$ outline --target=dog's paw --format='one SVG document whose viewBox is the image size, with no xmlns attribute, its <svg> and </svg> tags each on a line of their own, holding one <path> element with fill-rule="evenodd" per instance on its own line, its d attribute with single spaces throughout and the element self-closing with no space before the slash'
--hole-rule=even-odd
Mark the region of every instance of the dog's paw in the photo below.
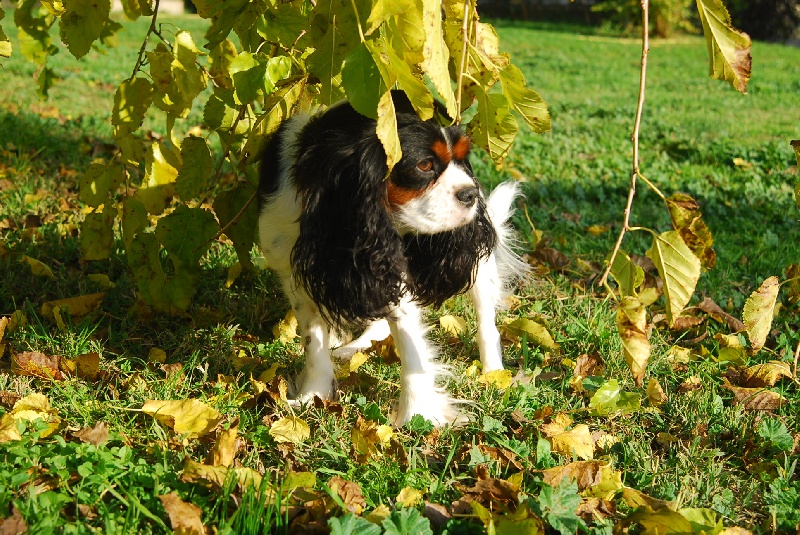
<svg viewBox="0 0 800 535">
<path fill-rule="evenodd" d="M 325 375 L 321 377 L 318 373 L 312 377 L 308 373 L 304 373 L 299 379 L 300 388 L 295 393 L 294 399 L 290 400 L 290 404 L 296 407 L 313 402 L 315 396 L 325 400 L 333 399 L 336 389 L 336 382 L 334 377 Z"/>
<path fill-rule="evenodd" d="M 466 423 L 469 419 L 458 409 L 459 401 L 452 398 L 438 388 L 423 393 L 417 392 L 415 396 L 402 393 L 399 405 L 392 422 L 395 427 L 401 427 L 411 420 L 415 415 L 419 415 L 440 428 L 449 425 L 461 425 Z"/>
</svg>

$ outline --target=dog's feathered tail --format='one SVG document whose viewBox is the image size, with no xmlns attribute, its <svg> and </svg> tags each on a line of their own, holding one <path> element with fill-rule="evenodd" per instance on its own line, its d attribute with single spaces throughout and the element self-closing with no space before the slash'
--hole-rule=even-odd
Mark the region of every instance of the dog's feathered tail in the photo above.
<svg viewBox="0 0 800 535">
<path fill-rule="evenodd" d="M 518 243 L 514 229 L 510 222 L 516 200 L 522 195 L 519 185 L 513 182 L 504 182 L 496 187 L 487 200 L 487 208 L 490 219 L 498 237 L 496 249 L 494 250 L 499 278 L 502 282 L 502 296 L 506 297 L 512 292 L 514 285 L 524 279 L 531 269 L 529 265 L 521 259 L 514 249 Z"/>
</svg>

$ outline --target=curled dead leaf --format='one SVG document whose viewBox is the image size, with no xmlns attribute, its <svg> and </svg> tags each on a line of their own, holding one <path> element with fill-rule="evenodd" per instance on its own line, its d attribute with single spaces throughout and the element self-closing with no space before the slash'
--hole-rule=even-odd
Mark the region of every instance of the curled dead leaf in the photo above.
<svg viewBox="0 0 800 535">
<path fill-rule="evenodd" d="M 158 496 L 169 517 L 171 526 L 175 534 L 188 535 L 205 535 L 205 528 L 201 519 L 202 512 L 201 508 L 191 503 L 182 501 L 178 495 L 174 492 L 169 494 Z"/>
<path fill-rule="evenodd" d="M 183 400 L 147 400 L 140 410 L 145 413 L 150 415 L 179 434 L 186 434 L 188 438 L 197 438 L 205 435 L 212 431 L 223 419 L 222 415 L 215 409 L 196 399 L 190 399 Z"/>
<path fill-rule="evenodd" d="M 748 388 L 731 385 L 727 380 L 720 386 L 731 391 L 734 396 L 734 402 L 741 405 L 747 410 L 774 410 L 779 408 L 787 402 L 779 393 L 762 388 Z"/>
</svg>

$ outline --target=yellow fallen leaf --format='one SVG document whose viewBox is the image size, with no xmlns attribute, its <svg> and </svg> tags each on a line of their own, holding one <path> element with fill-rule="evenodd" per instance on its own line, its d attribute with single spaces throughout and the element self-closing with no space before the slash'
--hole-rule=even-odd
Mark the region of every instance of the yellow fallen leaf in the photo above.
<svg viewBox="0 0 800 535">
<path fill-rule="evenodd" d="M 746 368 L 742 374 L 743 385 L 746 387 L 755 387 L 774 386 L 777 381 L 783 377 L 791 379 L 794 377 L 791 370 L 789 363 L 780 361 L 772 361 L 756 365 Z"/>
<path fill-rule="evenodd" d="M 648 400 L 651 406 L 659 406 L 666 402 L 667 398 L 666 394 L 660 384 L 655 378 L 651 378 L 648 384 L 646 389 Z"/>
<path fill-rule="evenodd" d="M 586 232 L 593 236 L 598 236 L 603 234 L 609 231 L 610 227 L 606 225 L 593 225 L 586 228 Z"/>
<path fill-rule="evenodd" d="M 236 467 L 212 466 L 196 462 L 187 457 L 182 468 L 182 480 L 186 482 L 205 482 L 210 484 L 219 488 L 223 488 L 230 471 L 233 470 L 240 487 L 245 488 L 249 486 L 253 486 L 257 489 L 261 487 L 262 475 L 258 472 L 252 469 L 244 467 Z"/>
<path fill-rule="evenodd" d="M 106 295 L 105 291 L 96 293 L 46 302 L 42 304 L 41 311 L 44 316 L 54 320 L 58 311 L 62 314 L 67 311 L 74 317 L 84 316 L 98 309 Z"/>
<path fill-rule="evenodd" d="M 11 410 L 0 418 L 0 443 L 22 439 L 16 423 L 22 421 L 26 421 L 30 422 L 40 419 L 48 425 L 48 429 L 40 433 L 40 437 L 46 437 L 51 435 L 59 428 L 61 421 L 55 409 L 51 408 L 48 398 L 42 394 L 35 393 L 20 399 L 16 402 Z"/>
<path fill-rule="evenodd" d="M 7 332 L 11 333 L 19 330 L 27 326 L 28 321 L 25 313 L 21 310 L 17 310 L 9 317 L 9 322 L 7 328 Z"/>
<path fill-rule="evenodd" d="M 212 448 L 210 456 L 214 466 L 221 466 L 230 467 L 233 463 L 237 448 L 238 426 L 234 426 L 229 429 L 220 431 Z"/>
<path fill-rule="evenodd" d="M 166 354 L 164 350 L 156 347 L 154 347 L 149 350 L 147 359 L 148 363 L 161 364 L 165 363 L 166 359 Z"/>
<path fill-rule="evenodd" d="M 113 288 L 117 285 L 109 279 L 108 275 L 104 274 L 88 274 L 87 278 L 101 288 L 105 289 L 109 289 Z"/>
<path fill-rule="evenodd" d="M 424 493 L 411 487 L 404 487 L 396 497 L 396 502 L 405 507 L 413 507 L 421 503 L 424 495 Z"/>
<path fill-rule="evenodd" d="M 471 364 L 465 371 L 465 375 L 468 377 L 476 377 L 480 374 L 482 370 L 482 366 L 480 361 L 474 360 Z"/>
<path fill-rule="evenodd" d="M 447 333 L 452 336 L 457 337 L 465 333 L 467 327 L 466 320 L 460 316 L 448 315 L 440 316 L 440 327 Z"/>
<path fill-rule="evenodd" d="M 542 425 L 542 431 L 550 442 L 552 451 L 568 457 L 574 456 L 586 460 L 593 459 L 594 441 L 587 425 L 581 424 L 575 426 L 569 430 L 566 429 L 572 424 L 572 419 L 567 415 L 562 413 L 555 416 L 549 424 Z"/>
<path fill-rule="evenodd" d="M 269 433 L 277 443 L 283 443 L 290 442 L 295 443 L 301 443 L 310 437 L 310 429 L 307 423 L 299 417 L 294 416 L 290 416 L 279 419 L 271 425 Z"/>
<path fill-rule="evenodd" d="M 286 314 L 284 318 L 277 323 L 273 328 L 273 334 L 277 340 L 286 343 L 293 341 L 298 336 L 297 332 L 298 322 L 293 310 L 290 309 Z"/>
<path fill-rule="evenodd" d="M 55 278 L 53 273 L 51 269 L 45 264 L 38 260 L 25 255 L 20 258 L 20 262 L 26 264 L 30 267 L 32 274 L 36 276 L 40 276 L 50 278 Z"/>
<path fill-rule="evenodd" d="M 222 421 L 223 417 L 217 410 L 196 399 L 189 399 L 183 400 L 147 400 L 142 407 L 141 411 L 152 416 L 165 425 L 171 428 L 178 434 L 186 434 L 188 438 L 196 438 L 208 434 Z"/>
<path fill-rule="evenodd" d="M 270 368 L 264 371 L 259 375 L 258 380 L 263 383 L 268 383 L 274 378 L 278 370 L 283 367 L 276 362 L 271 365 Z"/>
<path fill-rule="evenodd" d="M 506 369 L 501 370 L 496 370 L 488 372 L 477 377 L 478 382 L 488 385 L 492 385 L 502 391 L 512 385 L 513 379 L 511 371 Z"/>
<path fill-rule="evenodd" d="M 350 376 L 350 374 L 355 372 L 365 363 L 369 360 L 369 356 L 366 352 L 358 351 L 344 363 L 336 368 L 335 375 L 337 380 L 342 380 Z"/>
<path fill-rule="evenodd" d="M 549 350 L 557 350 L 559 346 L 555 342 L 551 334 L 545 326 L 532 319 L 526 318 L 520 318 L 507 324 L 499 326 L 501 333 L 510 338 L 521 340 L 525 337 L 530 342 Z"/>
<path fill-rule="evenodd" d="M 374 509 L 363 517 L 373 524 L 379 525 L 390 515 L 392 511 L 388 506 L 384 504 L 380 504 Z"/>
<path fill-rule="evenodd" d="M 227 270 L 227 275 L 225 283 L 225 288 L 230 288 L 242 272 L 243 270 L 241 263 L 238 261 Z"/>
</svg>

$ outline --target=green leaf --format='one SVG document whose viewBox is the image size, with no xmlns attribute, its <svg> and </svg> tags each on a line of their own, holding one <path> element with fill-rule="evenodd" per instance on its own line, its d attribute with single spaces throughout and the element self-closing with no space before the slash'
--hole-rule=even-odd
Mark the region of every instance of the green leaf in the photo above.
<svg viewBox="0 0 800 535">
<path fill-rule="evenodd" d="M 731 24 L 730 15 L 721 0 L 696 0 L 697 6 L 707 45 L 709 60 L 709 71 L 711 78 L 726 81 L 737 90 L 744 93 L 751 74 L 751 41 L 748 35 L 734 28 Z"/>
<path fill-rule="evenodd" d="M 638 393 L 632 392 L 624 392 L 616 379 L 610 379 L 592 395 L 589 405 L 592 415 L 602 416 L 631 414 L 640 410 L 641 406 L 641 397 Z"/>
<path fill-rule="evenodd" d="M 129 250 L 136 235 L 145 229 L 149 223 L 147 211 L 143 204 L 139 201 L 130 197 L 126 197 L 122 202 L 122 212 L 121 223 L 123 238 L 127 250 Z"/>
<path fill-rule="evenodd" d="M 159 220 L 155 232 L 156 237 L 168 253 L 170 258 L 177 264 L 187 267 L 191 267 L 200 270 L 197 264 L 202 256 L 211 246 L 210 240 L 216 233 L 218 229 L 216 219 L 210 211 L 199 208 L 191 208 L 185 205 L 179 205 L 173 212 Z"/>
<path fill-rule="evenodd" d="M 62 0 L 65 12 L 61 17 L 61 39 L 75 57 L 79 59 L 85 55 L 91 49 L 92 43 L 100 37 L 103 32 L 105 26 L 109 21 L 111 6 L 110 0 Z"/>
<path fill-rule="evenodd" d="M 433 535 L 433 531 L 427 518 L 423 517 L 417 509 L 407 507 L 391 513 L 381 524 L 386 535 Z"/>
<path fill-rule="evenodd" d="M 794 438 L 784 423 L 776 418 L 767 418 L 759 423 L 757 434 L 763 439 L 768 442 L 770 447 L 774 447 L 782 451 L 792 451 L 794 444 Z"/>
<path fill-rule="evenodd" d="M 518 132 L 518 125 L 508 106 L 506 98 L 501 94 L 488 94 L 480 87 L 476 87 L 478 103 L 478 111 L 474 118 L 469 124 L 468 130 L 474 142 L 483 148 L 495 162 L 500 162 L 506 157 Z"/>
<path fill-rule="evenodd" d="M 147 0 L 121 0 L 123 11 L 125 15 L 129 20 L 134 21 L 138 19 L 141 15 L 149 16 L 153 14 L 150 4 Z"/>
<path fill-rule="evenodd" d="M 233 90 L 217 87 L 207 101 L 204 108 L 203 120 L 210 130 L 227 132 L 233 125 L 238 114 Z"/>
<path fill-rule="evenodd" d="M 409 65 L 417 65 L 425 61 L 423 52 L 426 39 L 423 22 L 423 0 L 417 0 L 406 10 L 386 20 L 386 35 L 391 49 L 398 56 L 403 59 L 402 64 Z"/>
<path fill-rule="evenodd" d="M 578 492 L 577 482 L 568 478 L 563 478 L 557 487 L 552 487 L 546 484 L 542 484 L 542 489 L 537 499 L 540 516 L 554 529 L 564 535 L 571 535 L 587 528 L 585 524 L 575 513 L 582 500 Z"/>
<path fill-rule="evenodd" d="M 328 519 L 328 525 L 331 535 L 380 535 L 382 532 L 381 528 L 362 517 L 357 516 L 352 513 L 348 513 L 344 516 L 339 518 L 333 517 Z"/>
<path fill-rule="evenodd" d="M 178 195 L 185 201 L 198 196 L 205 192 L 213 175 L 214 165 L 210 150 L 205 139 L 201 137 L 190 136 L 185 138 L 181 146 L 181 156 L 182 164 L 177 176 L 175 184 Z"/>
<path fill-rule="evenodd" d="M 542 98 L 534 91 L 526 87 L 524 75 L 517 67 L 509 63 L 499 73 L 503 93 L 506 97 L 513 110 L 520 114 L 533 132 L 542 133 L 550 131 L 551 127 L 550 115 Z"/>
<path fill-rule="evenodd" d="M 153 94 L 153 87 L 146 78 L 136 77 L 122 82 L 115 93 L 112 114 L 112 125 L 124 128 L 126 132 L 133 132 L 142 125 L 145 115 L 152 102 Z"/>
<path fill-rule="evenodd" d="M 621 297 L 636 295 L 636 289 L 641 285 L 644 280 L 644 270 L 639 266 L 633 263 L 627 253 L 622 250 L 619 250 L 612 264 L 610 273 L 614 278 L 617 283 Z"/>
<path fill-rule="evenodd" d="M 426 37 L 423 52 L 423 61 L 421 65 L 423 71 L 430 79 L 439 94 L 443 99 L 450 119 L 456 119 L 460 111 L 456 109 L 456 98 L 452 85 L 449 68 L 449 53 L 442 29 L 442 0 L 423 0 L 423 25 Z"/>
<path fill-rule="evenodd" d="M 96 212 L 87 215 L 80 226 L 80 244 L 84 260 L 101 260 L 110 257 L 113 250 L 114 240 L 113 224 L 117 215 L 117 210 L 110 206 L 106 206 L 101 214 Z"/>
<path fill-rule="evenodd" d="M 382 96 L 388 90 L 382 77 L 372 51 L 367 43 L 361 43 L 347 56 L 342 67 L 342 85 L 353 108 L 364 116 L 374 119 L 378 118 L 377 108 Z"/>
<path fill-rule="evenodd" d="M 378 117 L 376 129 L 376 133 L 382 144 L 387 157 L 386 161 L 389 173 L 396 163 L 400 161 L 402 154 L 399 137 L 397 131 L 397 123 L 393 101 L 391 95 L 391 91 L 387 91 L 383 95 L 380 100 L 377 111 Z"/>
<path fill-rule="evenodd" d="M 207 19 L 211 18 L 222 10 L 225 6 L 224 0 L 193 0 L 193 3 L 197 10 L 197 14 L 203 19 Z"/>
<path fill-rule="evenodd" d="M 142 185 L 136 192 L 134 196 L 146 207 L 149 213 L 156 215 L 161 214 L 166 207 L 167 201 L 175 195 L 175 187 L 174 183 L 178 173 L 177 167 L 181 166 L 168 147 L 161 143 L 152 143 L 147 148 L 145 155 L 145 175 Z"/>
<path fill-rule="evenodd" d="M 37 92 L 40 97 L 44 99 L 48 97 L 49 90 L 54 86 L 57 81 L 61 79 L 55 72 L 54 70 L 49 67 L 44 67 L 39 73 L 37 79 Z"/>
<path fill-rule="evenodd" d="M 269 42 L 278 44 L 286 49 L 291 49 L 301 36 L 309 28 L 310 2 L 299 0 L 288 2 L 276 2 L 268 7 L 265 13 L 256 21 L 256 28 L 259 35 Z"/>
<path fill-rule="evenodd" d="M 190 111 L 194 98 L 205 88 L 206 82 L 205 75 L 196 62 L 199 53 L 189 33 L 185 31 L 176 33 L 173 51 L 169 50 L 163 43 L 159 43 L 154 50 L 146 53 L 150 66 L 150 74 L 153 81 L 154 91 L 154 102 L 158 108 L 175 117 L 186 117 Z"/>
<path fill-rule="evenodd" d="M 662 280 L 664 293 L 666 297 L 666 315 L 670 326 L 688 303 L 694 291 L 701 272 L 701 262 L 685 243 L 677 231 L 669 231 L 656 236 L 651 247 L 646 254 L 654 263 Z"/>
<path fill-rule="evenodd" d="M 196 290 L 197 275 L 193 271 L 176 267 L 173 278 L 167 277 L 161 264 L 160 255 L 160 246 L 153 233 L 141 232 L 135 236 L 127 250 L 127 262 L 133 273 L 137 286 L 139 298 L 157 311 L 168 314 L 178 314 L 187 309 Z"/>
<path fill-rule="evenodd" d="M 235 44 L 230 39 L 226 39 L 221 42 L 212 48 L 209 56 L 211 61 L 211 66 L 208 71 L 215 84 L 215 88 L 233 89 L 233 81 L 230 75 L 230 67 L 232 62 L 237 56 L 237 52 Z"/>
<path fill-rule="evenodd" d="M 107 202 L 109 193 L 113 194 L 125 178 L 125 171 L 122 166 L 114 162 L 104 163 L 96 162 L 91 164 L 85 173 L 79 178 L 79 191 L 80 199 L 90 206 L 96 207 Z"/>
<path fill-rule="evenodd" d="M 49 33 L 54 19 L 41 6 L 37 0 L 23 0 L 14 12 L 14 21 L 17 27 L 17 37 L 22 55 L 27 59 L 40 66 L 45 64 L 49 56 L 57 52 L 57 48 L 52 45 Z"/>
<path fill-rule="evenodd" d="M 770 330 L 774 314 L 774 310 L 780 286 L 779 281 L 775 275 L 766 279 L 758 289 L 751 294 L 745 303 L 743 311 L 743 320 L 748 338 L 753 351 L 758 352 L 763 347 Z"/>
<path fill-rule="evenodd" d="M 250 257 L 250 251 L 255 241 L 258 217 L 258 204 L 252 197 L 256 190 L 255 185 L 246 182 L 233 189 L 222 192 L 215 198 L 213 206 L 221 227 L 225 227 L 236 216 L 249 201 L 249 204 L 237 221 L 225 229 L 225 235 L 232 240 L 240 262 L 244 267 L 249 268 L 253 267 Z"/>
<path fill-rule="evenodd" d="M 710 509 L 704 508 L 682 508 L 678 511 L 691 525 L 694 533 L 712 535 L 716 535 L 722 532 L 724 528 L 723 522 L 718 516 L 716 512 Z"/>
</svg>

